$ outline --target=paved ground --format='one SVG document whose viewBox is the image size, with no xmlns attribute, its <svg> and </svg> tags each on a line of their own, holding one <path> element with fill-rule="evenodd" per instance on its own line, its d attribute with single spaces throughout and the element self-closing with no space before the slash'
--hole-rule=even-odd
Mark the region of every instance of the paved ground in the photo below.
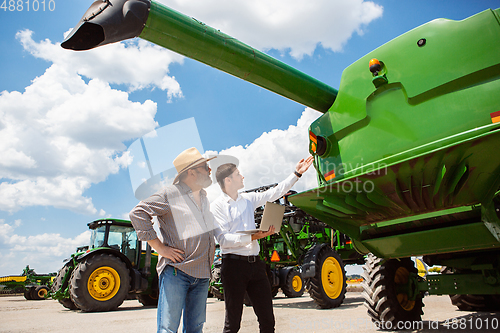
<svg viewBox="0 0 500 333">
<path fill-rule="evenodd" d="M 117 311 L 104 313 L 86 313 L 79 311 L 71 311 L 64 308 L 56 301 L 51 300 L 37 301 L 27 301 L 21 296 L 0 297 L 0 332 L 104 332 L 108 333 L 119 332 L 156 332 L 156 308 L 144 307 L 135 300 L 127 300 Z M 338 332 L 346 333 L 371 332 L 380 332 L 368 318 L 361 294 L 357 292 L 349 292 L 343 305 L 339 308 L 326 310 L 318 309 L 310 297 L 306 295 L 300 298 L 290 299 L 285 297 L 280 293 L 274 301 L 274 309 L 277 323 L 276 332 L 280 333 L 307 332 L 315 333 Z M 408 323 L 408 328 L 415 326 L 406 332 L 500 332 L 500 313 L 476 312 L 467 312 L 459 311 L 451 304 L 448 296 L 429 296 L 423 299 L 425 303 L 423 321 L 415 324 Z M 209 298 L 207 308 L 207 322 L 204 329 L 205 333 L 221 333 L 224 315 L 224 303 L 214 298 Z M 258 325 L 251 307 L 245 307 L 240 333 L 258 333 Z M 460 330 L 461 326 L 467 330 Z"/>
</svg>

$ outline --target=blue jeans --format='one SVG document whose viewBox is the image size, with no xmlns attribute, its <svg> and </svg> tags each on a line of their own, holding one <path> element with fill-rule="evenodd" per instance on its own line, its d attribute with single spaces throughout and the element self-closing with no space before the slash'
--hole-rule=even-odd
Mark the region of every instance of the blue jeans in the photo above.
<svg viewBox="0 0 500 333">
<path fill-rule="evenodd" d="M 157 312 L 157 321 L 158 333 L 176 333 L 180 324 L 181 316 L 183 312 L 183 333 L 202 333 L 203 325 L 206 320 L 206 303 L 208 294 L 209 282 L 209 278 L 195 278 L 171 266 L 167 266 L 160 275 L 159 280 L 159 296 Z"/>
</svg>

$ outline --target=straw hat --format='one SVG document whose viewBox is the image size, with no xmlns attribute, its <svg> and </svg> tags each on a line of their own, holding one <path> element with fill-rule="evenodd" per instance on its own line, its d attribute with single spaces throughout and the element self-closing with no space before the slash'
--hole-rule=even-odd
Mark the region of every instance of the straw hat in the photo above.
<svg viewBox="0 0 500 333">
<path fill-rule="evenodd" d="M 175 178 L 173 184 L 176 184 L 178 181 L 179 175 L 188 170 L 196 167 L 203 163 L 205 163 L 217 157 L 217 156 L 208 159 L 204 158 L 201 154 L 196 148 L 192 147 L 192 148 L 187 149 L 181 153 L 174 159 L 173 163 L 178 173 Z"/>
</svg>

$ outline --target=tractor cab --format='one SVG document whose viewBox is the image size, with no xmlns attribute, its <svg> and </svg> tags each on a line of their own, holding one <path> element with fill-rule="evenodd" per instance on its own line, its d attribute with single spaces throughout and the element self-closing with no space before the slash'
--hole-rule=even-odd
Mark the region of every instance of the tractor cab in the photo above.
<svg viewBox="0 0 500 333">
<path fill-rule="evenodd" d="M 97 220 L 88 224 L 91 234 L 89 249 L 91 251 L 98 248 L 110 248 L 120 252 L 128 258 L 133 267 L 136 267 L 138 262 L 141 246 L 141 242 L 137 240 L 137 235 L 133 227 L 129 221 L 113 219 L 107 219 L 103 220 Z"/>
</svg>

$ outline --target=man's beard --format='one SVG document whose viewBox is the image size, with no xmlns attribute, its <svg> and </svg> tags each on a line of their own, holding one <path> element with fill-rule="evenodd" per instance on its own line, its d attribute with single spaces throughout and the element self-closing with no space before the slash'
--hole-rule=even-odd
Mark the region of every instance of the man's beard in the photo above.
<svg viewBox="0 0 500 333">
<path fill-rule="evenodd" d="M 211 185 L 212 184 L 212 180 L 210 176 L 201 173 L 196 170 L 197 173 L 196 184 L 202 186 L 202 188 L 205 188 Z"/>
</svg>

